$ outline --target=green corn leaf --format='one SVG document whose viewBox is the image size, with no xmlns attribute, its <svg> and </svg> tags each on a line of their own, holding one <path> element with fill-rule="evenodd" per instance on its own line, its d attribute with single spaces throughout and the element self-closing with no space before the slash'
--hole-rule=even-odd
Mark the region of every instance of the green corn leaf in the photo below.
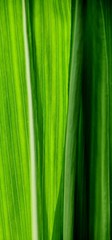
<svg viewBox="0 0 112 240">
<path fill-rule="evenodd" d="M 112 56 L 112 5 L 110 0 L 45 0 L 0 0 L 0 7 L 0 240 L 78 240 L 111 240 L 112 236 L 112 157 L 111 151 L 112 139 Z"/>
<path fill-rule="evenodd" d="M 44 3 L 33 1 L 32 3 L 19 1 L 1 1 L 1 6 L 2 10 L 0 26 L 1 32 L 1 38 L 0 43 L 1 47 L 0 60 L 3 66 L 1 70 L 1 114 L 3 112 L 1 119 L 1 196 L 1 203 L 4 204 L 3 209 L 1 209 L 1 239 L 24 239 L 37 238 L 36 233 L 30 233 L 35 230 L 34 225 L 34 214 L 33 201 L 32 197 L 33 192 L 30 188 L 33 188 L 32 181 L 34 180 L 32 170 L 32 160 L 30 150 L 32 146 L 31 139 L 31 120 L 29 113 L 33 114 L 35 135 L 36 157 L 37 191 L 38 205 L 38 210 L 35 215 L 38 215 L 39 238 L 52 239 L 58 239 L 63 236 L 63 200 L 64 168 L 64 157 L 65 135 L 67 114 L 68 96 L 68 82 L 69 60 L 70 38 L 70 25 L 71 21 L 70 10 L 70 2 L 58 2 L 54 4 L 53 1 Z M 30 81 L 30 86 L 32 91 L 33 105 L 33 112 L 30 111 L 30 99 L 28 81 Z M 57 40 L 57 47 L 54 45 Z M 7 177 L 4 176 L 7 171 Z M 46 27 L 46 31 L 42 30 Z"/>
<path fill-rule="evenodd" d="M 68 76 L 69 70 L 70 36 L 71 15 L 70 8 L 71 6 L 70 1 L 45 1 L 41 2 L 40 0 L 31 2 L 29 1 L 27 14 L 28 24 L 28 34 L 29 38 L 30 54 L 32 61 L 31 65 L 32 73 L 32 91 L 33 97 L 34 121 L 36 144 L 36 164 L 37 186 L 38 208 L 38 217 L 39 239 L 63 239 L 63 214 L 64 170 L 64 158 L 65 134 L 67 117 L 68 97 Z"/>
<path fill-rule="evenodd" d="M 29 124 L 28 103 L 28 96 L 26 80 L 25 55 L 24 48 L 23 22 L 22 7 L 22 1 L 6 1 L 1 0 L 0 3 L 0 240 L 19 239 L 23 240 L 27 239 L 31 240 L 31 205 L 30 182 L 30 161 L 29 132 L 28 128 Z"/>
<path fill-rule="evenodd" d="M 110 239 L 110 194 L 109 183 L 110 185 L 109 176 L 109 115 L 109 75 L 108 71 L 109 65 L 108 66 L 109 59 L 107 45 L 108 44 L 106 30 L 105 15 L 106 11 L 104 1 L 100 1 L 89 5 L 88 12 L 88 21 L 90 21 L 90 14 L 95 17 L 92 21 L 94 28 L 94 33 L 92 30 L 92 37 L 91 42 L 93 51 L 92 52 L 92 73 L 90 74 L 91 78 L 91 93 L 90 102 L 91 100 L 90 109 L 91 120 L 90 150 L 90 196 L 89 196 L 91 200 L 90 205 L 90 223 L 89 236 L 93 235 L 93 239 Z M 89 29 L 86 30 L 89 31 Z"/>
<path fill-rule="evenodd" d="M 73 235 L 77 239 L 110 239 L 110 229 L 111 190 L 111 163 L 110 150 L 111 136 L 110 131 L 111 127 L 111 100 L 110 90 L 111 82 L 111 40 L 110 7 L 110 2 L 106 3 L 105 1 L 88 1 L 83 6 L 83 1 L 75 1 L 72 5 L 73 12 L 72 25 L 72 33 L 70 75 L 69 103 L 66 142 L 65 157 L 65 169 L 64 202 L 64 228 L 63 226 L 64 239 L 73 239 Z"/>
<path fill-rule="evenodd" d="M 70 72 L 69 103 L 68 112 L 67 131 L 66 138 L 65 159 L 65 171 L 64 192 L 64 216 L 63 235 L 65 240 L 72 239 L 73 239 L 74 219 L 74 204 L 75 182 L 76 167 L 77 153 L 77 139 L 79 122 L 79 118 L 81 103 L 81 83 L 82 61 L 83 39 L 83 33 L 82 35 L 83 27 L 83 22 L 82 24 L 83 17 L 82 13 L 83 7 L 82 1 L 77 1 L 74 3 L 73 1 L 72 10 L 72 28 L 71 49 L 71 57 Z"/>
</svg>

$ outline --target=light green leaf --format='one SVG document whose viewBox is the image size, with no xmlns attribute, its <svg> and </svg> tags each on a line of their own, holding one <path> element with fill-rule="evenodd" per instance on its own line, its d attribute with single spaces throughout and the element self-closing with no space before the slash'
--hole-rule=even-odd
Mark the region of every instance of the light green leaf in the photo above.
<svg viewBox="0 0 112 240">
<path fill-rule="evenodd" d="M 64 181 L 64 165 L 65 143 L 65 138 L 67 117 L 68 97 L 68 82 L 69 66 L 70 44 L 71 14 L 71 5 L 70 1 L 39 1 L 26 2 L 27 6 L 27 13 L 28 31 L 30 51 L 31 67 L 31 78 L 34 114 L 35 139 L 36 147 L 36 164 L 37 186 L 38 210 L 38 219 L 39 239 L 63 239 L 63 203 Z"/>
<path fill-rule="evenodd" d="M 31 210 L 30 177 L 30 173 L 29 169 L 30 163 L 29 130 L 28 129 L 29 124 L 28 111 L 28 100 L 26 78 L 25 60 L 24 45 L 23 24 L 22 7 L 22 0 L 14 1 L 1 0 L 0 3 L 0 69 L 0 240 L 19 239 L 24 240 L 26 239 L 31 240 Z"/>
</svg>

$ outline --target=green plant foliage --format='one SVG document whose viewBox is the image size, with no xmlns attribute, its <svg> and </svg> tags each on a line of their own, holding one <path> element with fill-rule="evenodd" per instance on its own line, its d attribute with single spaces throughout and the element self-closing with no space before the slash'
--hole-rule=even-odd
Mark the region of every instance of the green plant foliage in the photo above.
<svg viewBox="0 0 112 240">
<path fill-rule="evenodd" d="M 5 0 L 0 0 L 0 7 L 0 240 L 90 240 L 111 240 L 112 236 L 112 156 L 111 152 L 112 140 L 112 38 L 112 5 L 110 0 Z"/>
<path fill-rule="evenodd" d="M 75 2 L 72 21 L 73 27 L 72 33 L 74 32 L 72 43 L 70 77 L 69 104 L 68 113 L 67 132 L 65 156 L 65 174 L 64 217 L 64 239 L 77 239 L 111 239 L 111 174 L 111 93 L 111 36 L 112 32 L 111 27 L 111 3 L 108 1 L 91 1 L 87 0 L 85 4 L 83 1 L 77 1 Z M 81 47 L 81 46 L 83 46 L 83 52 Z"/>
<path fill-rule="evenodd" d="M 38 208 L 39 239 L 63 239 L 63 207 L 64 175 L 64 160 L 65 138 L 67 116 L 68 96 L 69 63 L 70 51 L 70 34 L 71 20 L 70 1 L 39 1 L 30 2 L 28 8 L 29 10 L 27 14 L 29 24 L 28 28 L 31 58 L 33 62 L 32 65 L 32 86 L 34 113 L 34 123 L 36 138 L 36 160 L 37 182 Z"/>
<path fill-rule="evenodd" d="M 28 103 L 27 99 L 28 97 L 27 92 L 25 68 L 24 40 L 23 38 L 22 5 L 22 1 L 7 1 L 1 0 L 0 3 L 0 240 L 12 240 L 19 239 L 24 240 L 26 239 L 31 240 L 31 217 L 30 184 L 30 176 L 29 165 L 30 167 L 29 148 L 28 113 Z"/>
</svg>

